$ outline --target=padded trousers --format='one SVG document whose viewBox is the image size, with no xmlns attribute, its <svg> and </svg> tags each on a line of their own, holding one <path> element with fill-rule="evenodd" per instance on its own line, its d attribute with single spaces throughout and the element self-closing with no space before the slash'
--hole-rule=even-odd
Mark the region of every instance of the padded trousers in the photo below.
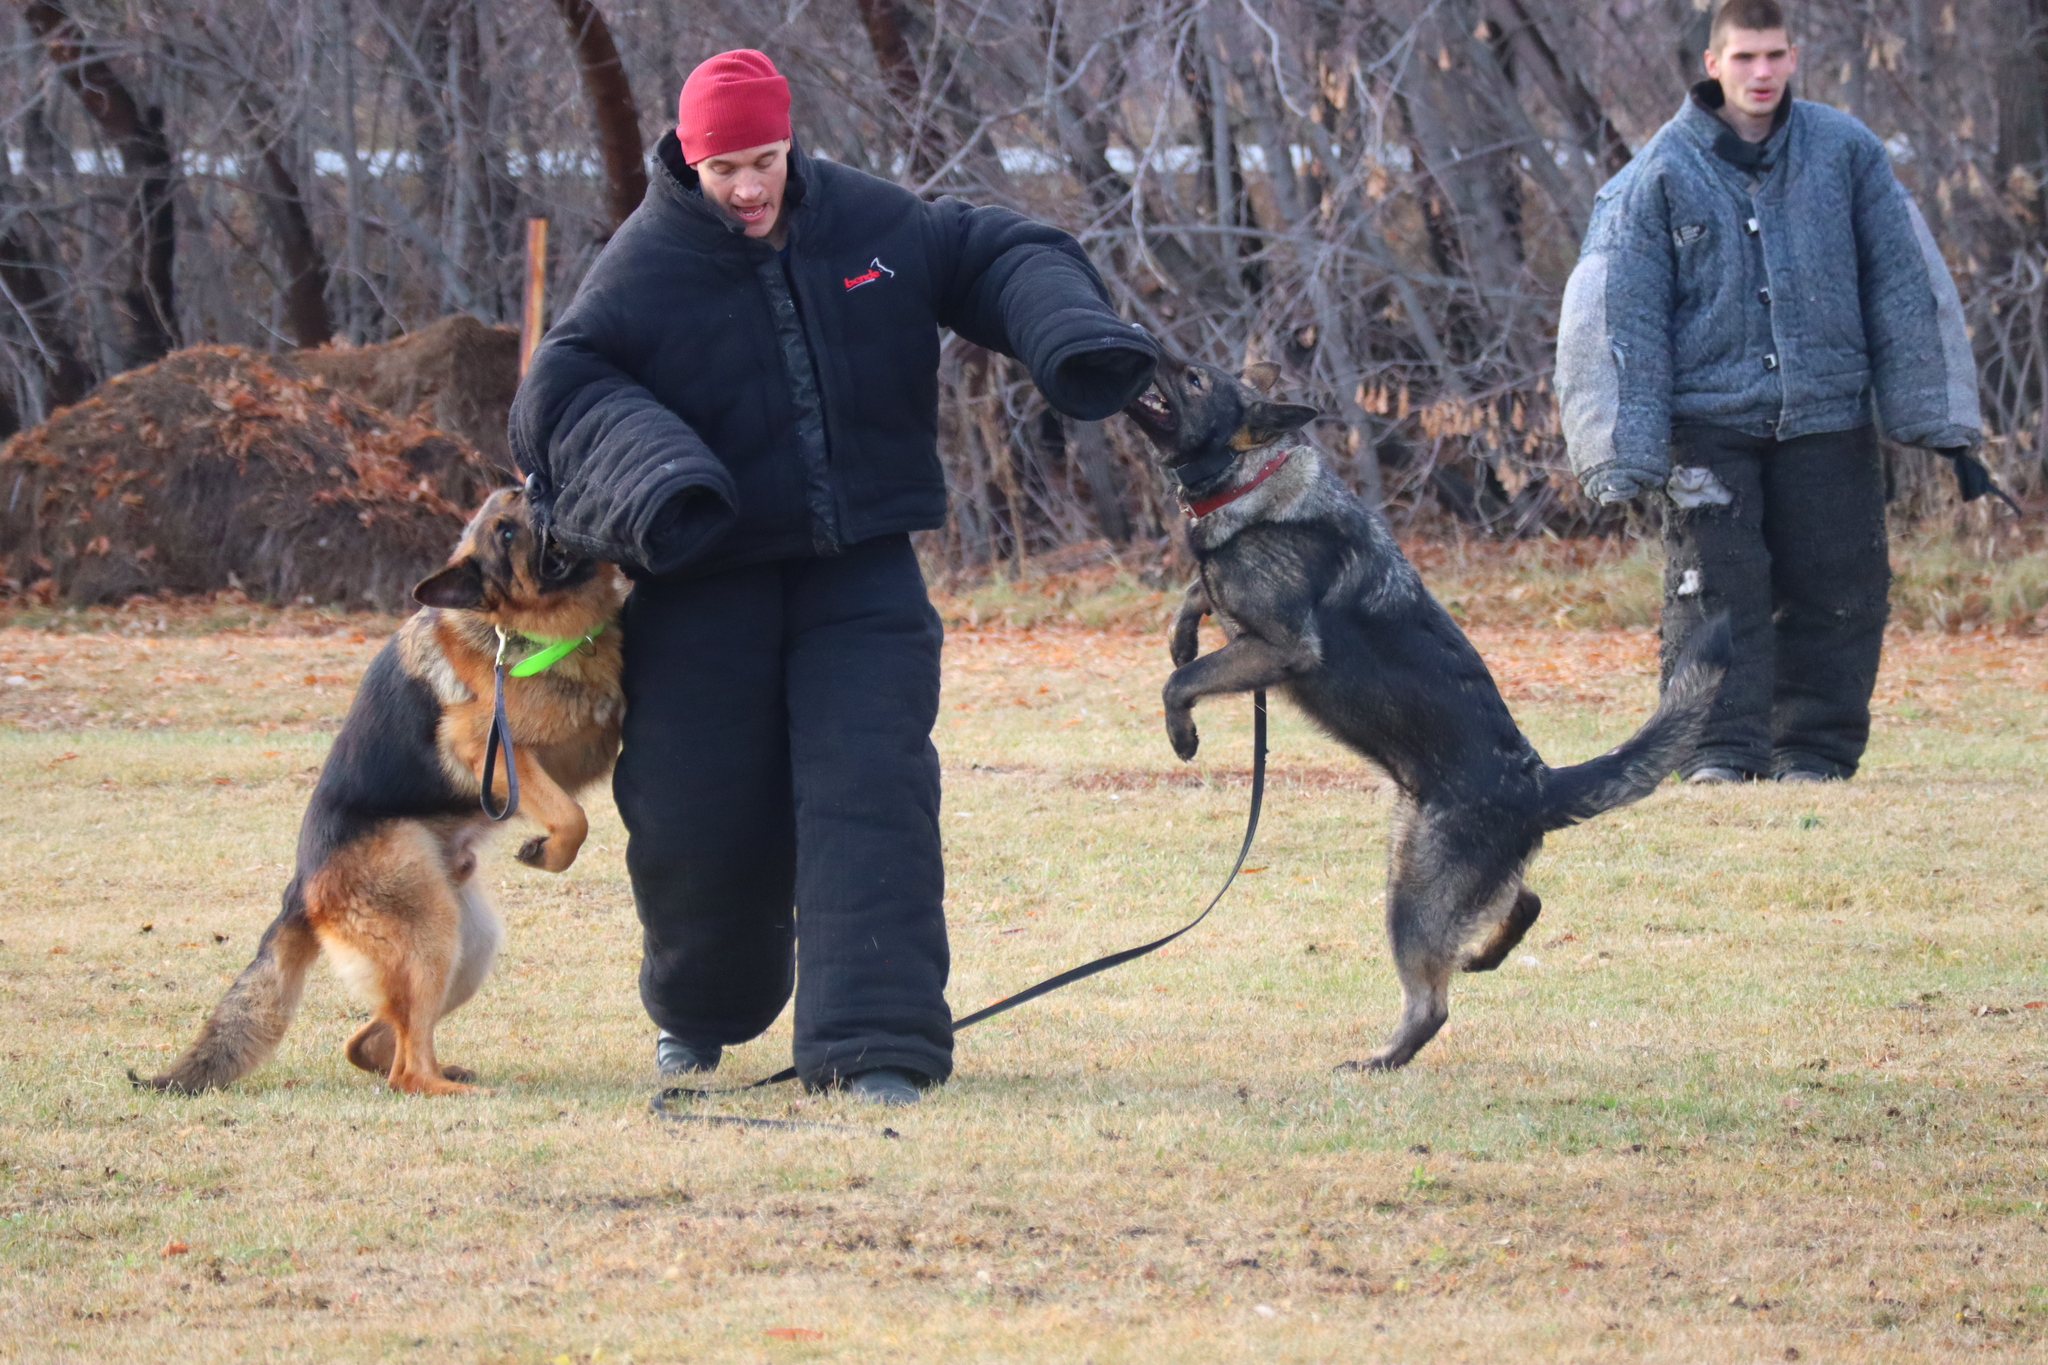
<svg viewBox="0 0 2048 1365">
<path fill-rule="evenodd" d="M 1707 468 L 1732 496 L 1730 504 L 1667 509 L 1662 655 L 1665 682 L 1691 632 L 1717 612 L 1730 614 L 1735 657 L 1717 698 L 1691 769 L 1716 765 L 1763 777 L 1798 768 L 1844 779 L 1856 771 L 1869 737 L 1870 709 L 1887 613 L 1889 580 L 1883 471 L 1874 427 L 1778 440 L 1708 426 L 1680 426 L 1673 434 L 1672 464 Z"/>
<path fill-rule="evenodd" d="M 628 833 L 626 861 L 643 930 L 642 1000 L 658 1026 L 691 1042 L 737 1044 L 765 1032 L 795 992 L 794 1062 L 804 1083 L 817 1088 L 879 1066 L 907 1070 L 936 1081 L 951 1074 L 952 1018 L 943 995 L 949 969 L 939 826 L 940 772 L 930 735 L 938 712 L 941 629 L 907 536 L 893 535 L 851 546 L 841 555 L 743 566 L 688 580 L 642 582 L 630 596 L 624 616 L 626 720 L 613 791 Z"/>
</svg>

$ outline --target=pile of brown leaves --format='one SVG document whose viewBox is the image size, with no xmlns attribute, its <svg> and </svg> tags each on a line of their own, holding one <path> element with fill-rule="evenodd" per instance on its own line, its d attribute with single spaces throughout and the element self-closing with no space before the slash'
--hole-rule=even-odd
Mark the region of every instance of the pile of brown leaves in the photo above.
<svg viewBox="0 0 2048 1365">
<path fill-rule="evenodd" d="M 397 611 L 404 606 L 412 583 L 443 561 L 469 509 L 506 476 L 490 468 L 472 449 L 411 417 L 396 417 L 331 388 L 287 358 L 212 346 L 191 348 L 110 381 L 89 398 L 0 447 L 0 586 L 35 600 L 106 604 L 141 594 L 242 590 L 263 601 L 342 603 Z"/>
</svg>

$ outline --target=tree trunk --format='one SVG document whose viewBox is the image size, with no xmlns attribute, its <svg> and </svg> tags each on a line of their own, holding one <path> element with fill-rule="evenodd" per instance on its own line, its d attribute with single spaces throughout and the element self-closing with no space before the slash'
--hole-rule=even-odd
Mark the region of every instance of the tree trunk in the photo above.
<svg viewBox="0 0 2048 1365">
<path fill-rule="evenodd" d="M 610 28 L 592 0 L 553 0 L 567 27 L 575 51 L 581 82 L 588 101 L 606 177 L 608 210 L 615 230 L 644 199 L 648 184 L 637 107 Z"/>
<path fill-rule="evenodd" d="M 1127 544 L 1131 537 L 1130 520 L 1122 502 L 1121 491 L 1109 445 L 1101 421 L 1078 421 L 1073 423 L 1073 448 L 1075 456 L 1089 485 L 1098 523 L 1107 538 L 1117 545 Z"/>
<path fill-rule="evenodd" d="M 418 162 L 418 236 L 424 244 L 430 237 L 437 252 L 449 212 L 451 155 L 459 139 L 447 92 L 454 0 L 374 0 L 379 12 L 379 23 L 391 47 L 402 100 L 412 127 L 408 130 Z M 453 292 L 444 251 L 435 262 L 442 275 L 441 290 L 444 300 Z"/>
<path fill-rule="evenodd" d="M 2000 15 L 2000 56 L 1993 75 L 1998 111 L 1998 139 L 1995 172 L 1999 188 L 2019 201 L 2015 206 L 2027 215 L 2032 243 L 2048 242 L 2048 0 L 2008 0 Z"/>
<path fill-rule="evenodd" d="M 905 131 L 906 162 L 904 182 L 919 186 L 932 178 L 946 159 L 937 139 L 938 130 L 924 108 L 923 85 L 906 33 L 908 15 L 902 0 L 855 0 L 871 47 Z"/>
<path fill-rule="evenodd" d="M 1182 42 L 1178 75 L 1191 102 L 1202 167 L 1199 192 L 1210 222 L 1220 230 L 1213 251 L 1201 251 L 1202 260 L 1215 262 L 1214 269 L 1201 268 L 1200 283 L 1210 309 L 1238 306 L 1240 292 L 1257 295 L 1263 282 L 1258 260 L 1260 245 L 1255 236 L 1229 232 L 1250 226 L 1248 196 L 1230 120 L 1227 79 L 1217 51 L 1208 10 L 1198 9 Z"/>
<path fill-rule="evenodd" d="M 0 239 L 0 287 L 4 287 L 7 305 L 16 312 L 28 334 L 29 343 L 37 357 L 43 394 L 42 412 L 28 414 L 32 420 L 41 420 L 51 410 L 77 402 L 94 387 L 95 376 L 78 354 L 58 289 L 63 277 L 48 241 L 34 220 L 23 214 Z"/>
<path fill-rule="evenodd" d="M 1704 79 L 1703 55 L 1710 41 L 1712 14 L 1711 8 L 1698 6 L 1691 0 L 1670 0 L 1674 16 L 1674 51 L 1683 91 Z"/>
<path fill-rule="evenodd" d="M 239 102 L 258 152 L 260 188 L 255 197 L 275 241 L 283 269 L 285 318 L 297 347 L 317 347 L 331 341 L 334 329 L 325 296 L 330 277 L 327 262 L 315 235 L 301 187 L 286 158 L 283 133 L 277 113 L 261 95 L 251 92 Z"/>
<path fill-rule="evenodd" d="M 175 168 L 160 107 L 140 107 L 104 55 L 86 45 L 85 36 L 58 0 L 25 0 L 23 16 L 43 42 L 53 65 L 121 155 L 124 173 L 133 184 L 126 246 L 130 277 L 121 294 L 128 330 L 125 360 L 132 367 L 161 358 L 178 345 L 173 278 L 176 226 L 172 189 Z"/>
<path fill-rule="evenodd" d="M 1523 0 L 1504 0 L 1515 26 L 1510 36 L 1516 47 L 1533 59 L 1526 64 L 1552 104 L 1573 128 L 1582 147 L 1608 177 L 1619 172 L 1633 156 L 1625 141 L 1584 80 L 1576 63 L 1567 61 L 1550 42 Z"/>
</svg>

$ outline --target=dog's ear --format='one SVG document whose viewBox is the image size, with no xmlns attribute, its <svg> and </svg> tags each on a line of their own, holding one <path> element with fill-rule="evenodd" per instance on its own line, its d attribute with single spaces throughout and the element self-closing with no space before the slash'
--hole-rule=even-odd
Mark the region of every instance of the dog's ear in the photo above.
<svg viewBox="0 0 2048 1365">
<path fill-rule="evenodd" d="M 1244 422 L 1230 443 L 1232 447 L 1242 450 L 1255 449 L 1272 443 L 1281 437 L 1302 427 L 1320 415 L 1317 409 L 1309 406 L 1261 400 L 1247 406 Z"/>
<path fill-rule="evenodd" d="M 1281 374 L 1281 367 L 1276 363 L 1269 361 L 1257 361 L 1246 366 L 1242 375 L 1242 379 L 1262 394 L 1270 395 L 1277 384 Z"/>
<path fill-rule="evenodd" d="M 481 607 L 485 599 L 485 585 L 481 566 L 473 559 L 466 558 L 437 572 L 419 583 L 413 590 L 413 598 L 423 606 L 457 610 L 473 610 Z"/>
</svg>

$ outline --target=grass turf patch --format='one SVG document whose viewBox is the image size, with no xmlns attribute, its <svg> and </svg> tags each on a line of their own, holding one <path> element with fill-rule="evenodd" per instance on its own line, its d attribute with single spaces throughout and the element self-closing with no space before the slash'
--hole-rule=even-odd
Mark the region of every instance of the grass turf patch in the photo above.
<svg viewBox="0 0 2048 1365">
<path fill-rule="evenodd" d="M 667 1125 L 647 1113 L 651 1034 L 631 987 L 638 951 L 615 811 L 597 795 L 591 844 L 570 874 L 552 879 L 500 857 L 483 874 L 511 932 L 493 980 L 442 1029 L 443 1050 L 497 1089 L 473 1102 L 393 1097 L 337 1055 L 359 1012 L 322 969 L 277 1060 L 232 1091 L 187 1100 L 132 1092 L 121 1076 L 182 1048 L 275 909 L 312 770 L 371 650 L 335 630 L 145 640 L 0 631 L 0 663 L 43 675 L 10 691 L 0 770 L 10 844 L 0 936 L 0 1359 L 848 1360 L 1825 1359 L 2032 1358 L 2048 1337 L 2044 917 L 2039 760 L 2048 735 L 2048 660 L 2021 636 L 1893 634 L 1868 768 L 1853 784 L 1676 789 L 1553 838 L 1531 874 L 1546 913 L 1505 969 L 1455 983 L 1452 1022 L 1407 1071 L 1384 1078 L 1329 1073 L 1380 1042 L 1399 1000 L 1378 928 L 1386 798 L 1373 774 L 1277 705 L 1270 813 L 1248 875 L 1200 932 L 1153 957 L 962 1034 L 958 1077 L 914 1112 L 882 1114 L 784 1090 L 717 1102 L 716 1112 L 844 1125 L 796 1132 Z M 956 1010 L 964 1012 L 1048 973 L 1179 924 L 1207 896 L 1234 850 L 1247 789 L 1248 705 L 1205 703 L 1201 760 L 1175 764 L 1158 728 L 1164 644 L 1151 632 L 983 624 L 950 635 L 941 728 Z M 1560 631 L 1514 622 L 1474 632 L 1519 718 L 1553 763 L 1590 757 L 1639 724 L 1653 699 L 1655 639 L 1644 629 Z M 750 1079 L 787 1061 L 787 1023 L 731 1054 L 724 1075 Z"/>
</svg>

